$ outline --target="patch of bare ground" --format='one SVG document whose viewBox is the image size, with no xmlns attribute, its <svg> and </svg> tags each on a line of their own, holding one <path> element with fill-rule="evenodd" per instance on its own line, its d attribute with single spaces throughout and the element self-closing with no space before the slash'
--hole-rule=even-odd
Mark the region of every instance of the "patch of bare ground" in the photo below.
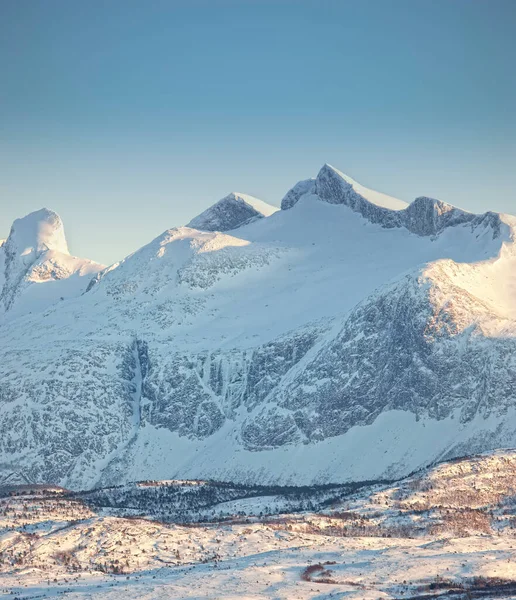
<svg viewBox="0 0 516 600">
<path fill-rule="evenodd" d="M 346 585 L 361 589 L 364 589 L 365 586 L 357 582 L 352 581 L 336 580 L 334 577 L 334 571 L 326 567 L 337 563 L 334 561 L 327 561 L 323 563 L 319 563 L 307 566 L 302 572 L 300 577 L 302 581 L 321 584 L 331 584 Z"/>
<path fill-rule="evenodd" d="M 447 598 L 451 597 L 457 600 L 469 600 L 489 598 L 505 598 L 512 597 L 516 592 L 516 581 L 509 580 L 493 577 L 474 577 L 469 579 L 465 579 L 461 581 L 455 581 L 439 578 L 432 582 L 416 588 L 417 594 L 410 596 L 400 596 L 397 600 L 430 600 L 438 598 Z"/>
</svg>

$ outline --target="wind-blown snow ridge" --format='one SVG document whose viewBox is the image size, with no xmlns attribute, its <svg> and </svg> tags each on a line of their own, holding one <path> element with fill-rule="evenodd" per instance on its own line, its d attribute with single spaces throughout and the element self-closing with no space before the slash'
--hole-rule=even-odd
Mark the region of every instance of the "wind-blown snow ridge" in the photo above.
<svg viewBox="0 0 516 600">
<path fill-rule="evenodd" d="M 227 231 L 235 229 L 254 220 L 270 216 L 279 209 L 249 195 L 232 192 L 199 215 L 190 221 L 187 227 L 207 231 Z"/>
</svg>

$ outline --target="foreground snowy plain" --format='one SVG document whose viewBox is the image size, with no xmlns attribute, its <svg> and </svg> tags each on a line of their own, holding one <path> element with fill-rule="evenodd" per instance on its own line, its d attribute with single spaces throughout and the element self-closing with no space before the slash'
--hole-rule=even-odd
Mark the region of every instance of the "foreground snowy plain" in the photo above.
<svg viewBox="0 0 516 600">
<path fill-rule="evenodd" d="M 181 525 L 161 520 L 158 513 L 146 516 L 133 509 L 129 487 L 115 488 L 98 497 L 127 503 L 127 509 L 95 506 L 89 494 L 70 494 L 59 490 L 6 491 L 0 505 L 0 592 L 25 600 L 50 597 L 83 598 L 315 598 L 384 599 L 453 597 L 458 598 L 511 598 L 516 597 L 516 451 L 501 452 L 445 463 L 394 484 L 371 484 L 349 493 L 337 488 L 333 499 L 331 490 L 315 490 L 312 498 L 317 510 L 277 514 L 287 508 L 283 495 L 247 497 L 213 505 L 219 519 Z M 201 482 L 149 482 L 133 485 L 164 499 L 166 488 L 194 494 L 193 488 L 212 485 Z M 162 515 L 172 507 L 161 501 Z M 199 521 L 208 516 L 199 512 Z"/>
</svg>

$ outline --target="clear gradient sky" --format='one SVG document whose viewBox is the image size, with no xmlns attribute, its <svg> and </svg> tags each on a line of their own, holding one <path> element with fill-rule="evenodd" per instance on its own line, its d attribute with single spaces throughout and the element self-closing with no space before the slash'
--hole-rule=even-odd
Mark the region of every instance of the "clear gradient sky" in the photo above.
<svg viewBox="0 0 516 600">
<path fill-rule="evenodd" d="M 296 181 L 316 174 L 323 162 L 329 162 L 363 184 L 408 201 L 419 195 L 430 195 L 476 212 L 492 210 L 516 213 L 516 0 L 0 0 L 0 237 L 6 237 L 13 219 L 45 205 L 63 216 L 72 253 L 107 263 L 114 262 L 147 242 L 166 229 L 183 223 L 230 191 L 247 192 L 275 205 Z"/>
</svg>

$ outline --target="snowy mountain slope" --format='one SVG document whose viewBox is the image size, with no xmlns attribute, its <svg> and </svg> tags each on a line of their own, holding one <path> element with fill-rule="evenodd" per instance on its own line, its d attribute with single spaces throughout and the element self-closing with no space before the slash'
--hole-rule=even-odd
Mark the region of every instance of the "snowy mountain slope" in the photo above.
<svg viewBox="0 0 516 600">
<path fill-rule="evenodd" d="M 42 209 L 15 221 L 12 226 L 9 236 L 0 246 L 0 311 L 10 318 L 17 315 L 40 310 L 62 299 L 79 295 L 85 291 L 91 277 L 101 270 L 103 266 L 88 260 L 77 258 L 70 255 L 64 232 L 63 223 L 57 214 L 47 209 Z"/>
<path fill-rule="evenodd" d="M 279 209 L 249 195 L 232 192 L 192 220 L 187 226 L 191 228 L 208 231 L 227 231 L 235 229 L 254 220 L 269 216 Z"/>
<path fill-rule="evenodd" d="M 0 430 L 23 432 L 0 439 L 0 451 L 3 477 L 22 471 L 26 479 L 82 487 L 130 480 L 178 477 L 302 484 L 399 477 L 439 458 L 516 444 L 516 424 L 514 406 L 516 273 L 515 218 L 496 214 L 474 215 L 424 197 L 404 207 L 387 208 L 367 199 L 359 186 L 326 164 L 315 179 L 299 183 L 286 195 L 288 208 L 245 223 L 228 233 L 183 227 L 169 230 L 130 256 L 93 277 L 84 294 L 3 323 L 0 363 Z"/>
</svg>

